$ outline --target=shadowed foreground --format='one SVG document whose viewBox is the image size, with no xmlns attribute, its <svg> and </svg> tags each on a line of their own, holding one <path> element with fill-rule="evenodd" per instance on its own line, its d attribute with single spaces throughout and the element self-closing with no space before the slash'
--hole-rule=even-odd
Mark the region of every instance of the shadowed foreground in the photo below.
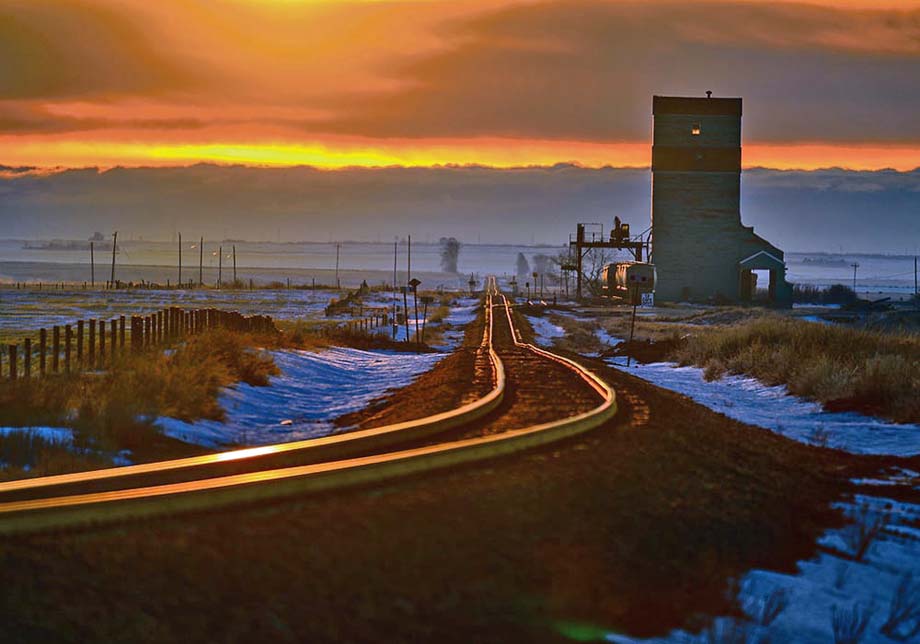
<svg viewBox="0 0 920 644">
<path fill-rule="evenodd" d="M 164 641 L 311 640 L 552 641 L 590 634 L 595 626 L 648 635 L 700 623 L 699 614 L 730 612 L 729 582 L 751 567 L 793 568 L 794 562 L 813 553 L 815 536 L 840 520 L 827 506 L 845 490 L 844 475 L 853 474 L 838 455 L 806 447 L 726 419 L 680 397 L 598 366 L 617 388 L 622 412 L 612 425 L 547 450 L 393 484 L 204 515 L 192 515 L 70 533 L 7 539 L 1 547 L 4 581 L 0 635 L 14 640 Z"/>
</svg>

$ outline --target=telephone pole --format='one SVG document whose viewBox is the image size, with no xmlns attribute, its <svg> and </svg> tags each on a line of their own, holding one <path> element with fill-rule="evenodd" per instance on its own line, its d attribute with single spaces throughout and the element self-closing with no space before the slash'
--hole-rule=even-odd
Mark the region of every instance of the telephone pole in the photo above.
<svg viewBox="0 0 920 644">
<path fill-rule="evenodd" d="M 397 329 L 397 306 L 398 308 L 397 300 L 397 269 L 398 247 L 398 237 L 394 242 L 393 280 L 392 286 L 393 290 L 393 297 L 392 324 L 391 322 L 393 340 L 395 341 Z"/>
<path fill-rule="evenodd" d="M 200 239 L 199 248 L 199 287 L 203 287 L 203 235 Z"/>
<path fill-rule="evenodd" d="M 859 262 L 854 262 L 851 266 L 853 269 L 853 289 L 854 293 L 856 292 L 857 278 L 857 270 L 859 266 Z"/>
<path fill-rule="evenodd" d="M 117 230 L 113 234 L 113 241 L 112 258 L 111 271 L 110 282 L 111 288 L 115 289 L 115 262 L 116 258 L 117 238 Z"/>
<path fill-rule="evenodd" d="M 179 288 L 181 288 L 182 282 L 182 237 L 180 232 L 178 235 L 178 280 L 177 284 Z"/>
<path fill-rule="evenodd" d="M 916 255 L 914 258 L 914 282 L 915 286 L 914 295 L 917 296 L 920 292 L 918 289 L 918 259 Z"/>
<path fill-rule="evenodd" d="M 336 257 L 335 272 L 336 288 L 340 288 L 339 272 L 340 250 L 340 243 L 336 242 Z"/>
</svg>

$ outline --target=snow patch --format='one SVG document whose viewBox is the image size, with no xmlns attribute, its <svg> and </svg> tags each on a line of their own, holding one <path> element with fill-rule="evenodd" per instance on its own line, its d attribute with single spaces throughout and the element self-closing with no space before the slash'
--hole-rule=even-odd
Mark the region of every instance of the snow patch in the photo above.
<svg viewBox="0 0 920 644">
<path fill-rule="evenodd" d="M 702 369 L 690 366 L 679 367 L 671 363 L 655 363 L 635 366 L 626 370 L 623 357 L 606 361 L 611 365 L 659 386 L 682 394 L 711 409 L 737 420 L 765 428 L 803 443 L 818 444 L 856 454 L 911 456 L 920 454 L 920 425 L 893 423 L 854 412 L 825 412 L 820 404 L 789 395 L 785 386 L 768 386 L 751 377 L 730 375 L 708 383 L 704 378 Z"/>
<path fill-rule="evenodd" d="M 317 353 L 306 351 L 279 351 L 271 352 L 282 375 L 273 377 L 269 387 L 254 387 L 243 383 L 224 389 L 219 400 L 226 413 L 226 422 L 204 420 L 191 423 L 171 418 L 158 418 L 157 423 L 167 435 L 188 442 L 211 447 L 238 445 L 257 445 L 306 439 L 337 433 L 344 430 L 333 423 L 337 417 L 363 409 L 367 403 L 391 390 L 408 385 L 416 376 L 432 368 L 445 354 L 418 354 L 387 351 L 365 351 L 357 349 L 336 347 Z"/>
<path fill-rule="evenodd" d="M 555 338 L 565 337 L 565 330 L 561 327 L 551 322 L 547 318 L 527 315 L 526 317 L 533 329 L 535 337 L 535 342 L 539 345 L 545 347 L 551 347 Z"/>
<path fill-rule="evenodd" d="M 7 436 L 11 434 L 25 433 L 37 436 L 49 442 L 64 445 L 73 445 L 73 432 L 70 428 L 39 426 L 31 426 L 29 427 L 0 427 L 0 435 Z"/>
</svg>

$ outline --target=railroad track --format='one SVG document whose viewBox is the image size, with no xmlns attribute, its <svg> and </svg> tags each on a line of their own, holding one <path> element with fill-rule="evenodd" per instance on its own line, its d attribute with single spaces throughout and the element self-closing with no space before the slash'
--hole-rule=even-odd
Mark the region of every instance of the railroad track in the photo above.
<svg viewBox="0 0 920 644">
<path fill-rule="evenodd" d="M 197 510 L 382 481 L 502 456 L 566 438 L 602 425 L 617 412 L 614 392 L 602 380 L 571 360 L 522 342 L 507 298 L 500 294 L 492 277 L 485 298 L 485 323 L 480 351 L 492 366 L 492 388 L 486 395 L 456 409 L 412 421 L 316 439 L 229 451 L 197 457 L 0 483 L 0 533 L 41 530 L 191 510 Z"/>
</svg>

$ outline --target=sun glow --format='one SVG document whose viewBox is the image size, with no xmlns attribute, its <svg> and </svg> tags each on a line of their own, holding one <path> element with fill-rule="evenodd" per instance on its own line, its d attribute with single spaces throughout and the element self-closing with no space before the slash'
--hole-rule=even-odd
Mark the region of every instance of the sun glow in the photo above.
<svg viewBox="0 0 920 644">
<path fill-rule="evenodd" d="M 184 166 L 199 163 L 234 164 L 276 167 L 306 165 L 324 169 L 397 166 L 424 167 L 444 165 L 479 165 L 503 168 L 571 163 L 587 167 L 649 167 L 651 146 L 647 141 L 603 143 L 595 142 L 490 138 L 417 140 L 399 139 L 376 140 L 347 138 L 308 143 L 237 141 L 193 143 L 24 139 L 17 137 L 0 137 L 0 156 L 5 164 L 40 167 Z M 770 144 L 751 142 L 744 145 L 744 166 L 810 170 L 831 167 L 864 170 L 893 169 L 907 172 L 918 166 L 920 146 L 860 145 L 816 143 Z"/>
</svg>

